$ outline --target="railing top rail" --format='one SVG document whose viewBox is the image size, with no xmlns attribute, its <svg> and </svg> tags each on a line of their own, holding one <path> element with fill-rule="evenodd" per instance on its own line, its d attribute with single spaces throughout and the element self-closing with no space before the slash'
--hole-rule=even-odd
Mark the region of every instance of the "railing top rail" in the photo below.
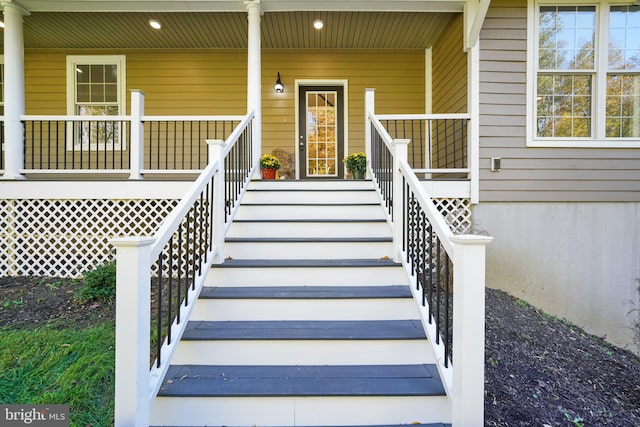
<svg viewBox="0 0 640 427">
<path fill-rule="evenodd" d="M 222 159 L 214 163 L 208 164 L 175 208 L 171 212 L 157 231 L 155 235 L 155 240 L 151 248 L 151 259 L 158 258 L 164 247 L 180 224 L 186 212 L 198 197 L 202 191 L 210 181 L 213 175 L 220 167 Z M 254 116 L 254 112 L 250 112 L 227 139 L 226 143 L 225 156 L 232 145 L 231 143 L 238 138 L 238 137 Z"/>
<path fill-rule="evenodd" d="M 130 121 L 132 116 L 128 115 L 116 115 L 100 116 L 78 115 L 21 115 L 20 118 L 21 121 L 97 121 Z"/>
<path fill-rule="evenodd" d="M 247 126 L 250 121 L 254 118 L 254 112 L 252 111 L 242 118 L 242 120 L 230 135 L 227 139 L 227 141 L 233 141 L 239 138 L 239 137 Z M 225 147 L 224 154 L 226 158 L 226 156 L 232 148 L 231 144 L 227 143 Z"/>
<path fill-rule="evenodd" d="M 20 115 L 20 121 L 128 121 L 132 120 L 132 115 L 43 115 Z M 167 115 L 158 116 L 152 115 L 140 116 L 141 121 L 240 121 L 247 117 L 243 115 L 220 116 L 200 115 L 171 116 Z M 0 116 L 0 120 L 4 120 L 4 116 Z"/>
<path fill-rule="evenodd" d="M 369 118 L 384 142 L 388 149 L 391 149 L 391 147 L 393 140 L 390 135 L 380 121 L 376 115 L 370 112 L 369 113 Z"/>
<path fill-rule="evenodd" d="M 141 117 L 141 121 L 149 122 L 158 121 L 240 121 L 246 118 L 246 115 L 219 116 L 197 115 L 176 116 L 172 115 L 145 115 Z"/>
<path fill-rule="evenodd" d="M 455 236 L 447 224 L 443 216 L 437 209 L 433 203 L 410 166 L 404 159 L 399 159 L 399 167 L 401 172 L 419 203 L 423 208 L 428 219 L 437 235 L 439 236 L 443 246 L 451 258 L 453 258 L 453 246 L 450 239 Z"/>
<path fill-rule="evenodd" d="M 464 113 L 453 113 L 451 114 L 379 114 L 374 116 L 381 120 L 433 120 L 456 119 L 463 119 L 470 120 L 471 117 L 470 114 Z"/>
</svg>

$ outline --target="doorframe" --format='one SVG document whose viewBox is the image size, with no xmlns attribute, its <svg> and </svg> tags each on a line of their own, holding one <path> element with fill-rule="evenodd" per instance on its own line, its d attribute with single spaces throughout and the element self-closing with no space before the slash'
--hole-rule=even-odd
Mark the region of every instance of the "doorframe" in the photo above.
<svg viewBox="0 0 640 427">
<path fill-rule="evenodd" d="M 300 86 L 341 86 L 343 90 L 344 116 L 343 135 L 344 154 L 348 153 L 348 105 L 348 80 L 344 79 L 336 79 L 332 80 L 328 79 L 295 79 L 295 140 L 294 145 L 296 170 L 295 177 L 296 181 L 300 179 L 300 157 L 298 147 L 298 142 L 300 138 L 299 107 L 299 94 Z M 341 163 L 343 159 L 336 159 Z"/>
</svg>

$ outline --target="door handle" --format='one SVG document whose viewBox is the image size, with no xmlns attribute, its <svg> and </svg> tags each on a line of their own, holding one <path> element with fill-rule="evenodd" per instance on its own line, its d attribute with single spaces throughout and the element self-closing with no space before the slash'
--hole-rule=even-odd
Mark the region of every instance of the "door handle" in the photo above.
<svg viewBox="0 0 640 427">
<path fill-rule="evenodd" d="M 300 151 L 304 151 L 305 145 L 304 141 L 302 141 L 299 143 Z"/>
</svg>

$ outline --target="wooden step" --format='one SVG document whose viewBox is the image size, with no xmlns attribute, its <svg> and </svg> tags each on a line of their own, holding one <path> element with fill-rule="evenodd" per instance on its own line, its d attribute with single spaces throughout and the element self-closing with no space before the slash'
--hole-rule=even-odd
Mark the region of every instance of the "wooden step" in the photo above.
<svg viewBox="0 0 640 427">
<path fill-rule="evenodd" d="M 199 298 L 208 299 L 289 299 L 340 299 L 383 298 L 412 298 L 411 290 L 405 285 L 392 285 L 390 286 L 362 287 L 360 286 L 301 286 L 297 287 L 285 286 L 253 287 L 204 287 Z"/>
<path fill-rule="evenodd" d="M 301 203 L 275 204 L 242 203 L 238 210 L 234 219 L 244 220 L 247 219 L 286 219 L 303 220 L 326 219 L 386 219 L 385 213 L 379 203 L 343 203 L 323 204 Z"/>
<path fill-rule="evenodd" d="M 235 258 L 254 259 L 258 257 L 265 259 L 342 259 L 346 257 L 375 258 L 388 257 L 392 255 L 393 246 L 391 237 L 299 237 L 230 237 L 226 239 L 225 256 Z"/>
<path fill-rule="evenodd" d="M 427 339 L 420 320 L 338 321 L 314 321 L 287 320 L 283 321 L 189 321 L 182 339 L 187 340 L 375 340 L 379 339 L 388 340 Z"/>
<path fill-rule="evenodd" d="M 326 320 L 329 315 L 332 320 L 398 320 L 419 318 L 419 312 L 408 285 L 391 285 L 387 286 L 249 286 L 230 287 L 228 286 L 204 287 L 190 320 Z"/>
<path fill-rule="evenodd" d="M 265 364 L 282 365 L 286 364 L 325 365 L 389 364 L 398 363 L 407 364 L 430 363 L 436 361 L 419 320 L 322 321 L 308 321 L 288 320 L 281 321 L 190 321 L 174 357 L 173 364 L 237 364 L 256 365 Z"/>
<path fill-rule="evenodd" d="M 243 203 L 271 203 L 276 204 L 299 203 L 325 203 L 329 204 L 338 203 L 379 203 L 379 198 L 375 190 L 366 188 L 356 189 L 347 188 L 330 190 L 324 189 L 297 189 L 293 188 L 285 189 L 253 189 L 249 188 L 243 199 Z"/>
<path fill-rule="evenodd" d="M 389 259 L 278 259 L 267 260 L 261 259 L 227 259 L 222 263 L 213 266 L 205 281 L 205 286 L 271 286 L 275 284 L 286 286 L 330 286 L 343 285 L 358 286 L 399 285 L 408 283 L 406 273 L 401 265 Z"/>
<path fill-rule="evenodd" d="M 252 237 L 256 236 L 265 237 L 386 237 L 391 236 L 391 229 L 386 220 L 382 219 L 352 219 L 348 220 L 324 219 L 307 220 L 303 219 L 295 220 L 282 220 L 278 219 L 264 220 L 254 219 L 252 220 L 234 220 L 228 231 L 227 237 Z"/>
<path fill-rule="evenodd" d="M 378 365 L 312 366 L 245 366 L 183 365 L 171 366 L 159 391 L 159 396 L 192 397 L 244 397 L 303 396 L 443 396 L 445 392 L 435 365 Z"/>
</svg>

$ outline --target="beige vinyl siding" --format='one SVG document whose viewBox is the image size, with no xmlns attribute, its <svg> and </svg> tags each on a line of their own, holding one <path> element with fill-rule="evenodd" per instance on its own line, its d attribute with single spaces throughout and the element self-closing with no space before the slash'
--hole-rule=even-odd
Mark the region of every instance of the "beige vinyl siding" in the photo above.
<svg viewBox="0 0 640 427">
<path fill-rule="evenodd" d="M 463 48 L 463 14 L 456 14 L 445 31 L 432 48 L 432 68 L 433 72 L 432 81 L 432 103 L 433 113 L 467 113 L 467 56 Z"/>
<path fill-rule="evenodd" d="M 463 14 L 456 14 L 432 49 L 432 68 L 433 72 L 432 81 L 432 107 L 433 113 L 467 113 L 467 56 L 463 48 Z M 467 151 L 463 139 L 467 133 L 466 125 L 463 132 L 460 123 L 447 122 L 438 124 L 432 131 L 433 144 L 432 163 L 431 168 L 460 168 L 469 166 L 466 160 Z M 449 139 L 455 135 L 455 149 L 452 148 L 451 139 L 447 145 L 444 140 L 445 133 Z"/>
<path fill-rule="evenodd" d="M 244 115 L 246 111 L 246 50 L 194 50 L 138 51 L 124 51 L 126 58 L 126 83 L 127 97 L 124 114 L 130 114 L 130 91 L 135 88 L 145 92 L 145 115 Z M 25 54 L 26 112 L 31 115 L 66 115 L 66 55 L 102 55 L 123 54 L 123 51 L 65 51 L 27 50 Z M 194 122 L 180 123 L 165 123 L 153 130 L 153 141 L 163 141 L 159 149 L 150 149 L 150 140 L 145 141 L 145 168 L 160 168 L 199 169 L 206 165 L 206 138 L 223 138 L 231 132 L 231 124 L 226 124 L 226 128 L 215 129 L 210 125 L 208 134 Z M 28 143 L 26 153 L 27 169 L 41 167 L 40 158 L 45 168 L 54 154 L 60 164 L 75 162 L 75 166 L 66 166 L 74 169 L 91 167 L 86 152 L 72 152 L 66 149 L 64 136 L 57 138 L 57 144 L 49 149 L 46 142 L 42 148 L 37 144 L 33 147 Z M 124 162 L 120 162 L 120 153 L 113 159 L 112 152 L 105 153 L 94 150 L 90 162 L 104 168 L 128 168 L 128 144 L 125 144 Z M 149 130 L 150 121 L 144 126 Z M 27 130 L 27 139 L 32 135 Z M 174 154 L 185 152 L 184 156 Z"/>
<path fill-rule="evenodd" d="M 640 149 L 570 148 L 542 148 L 526 146 L 526 109 L 527 3 L 522 0 L 497 0 L 492 2 L 480 35 L 480 201 L 578 201 L 593 202 L 640 201 Z M 490 172 L 490 157 L 501 157 L 502 172 Z"/>
<path fill-rule="evenodd" d="M 25 55 L 26 105 L 28 115 L 66 115 L 66 56 L 124 54 L 126 58 L 127 115 L 130 108 L 130 89 L 141 89 L 145 94 L 145 115 L 242 115 L 246 113 L 246 91 L 247 67 L 246 50 L 222 49 L 218 50 L 183 50 L 75 51 L 28 50 Z M 349 152 L 364 151 L 364 90 L 369 87 L 376 88 L 376 112 L 381 113 L 424 113 L 424 52 L 419 50 L 262 50 L 263 152 L 270 152 L 278 146 L 293 154 L 295 147 L 295 79 L 348 80 Z M 160 153 L 161 168 L 172 167 L 173 147 Z M 278 71 L 286 88 L 284 94 L 275 94 L 273 88 Z M 39 147 L 28 153 L 28 158 L 39 158 Z M 194 147 L 192 158 L 205 147 L 202 140 L 202 147 Z M 162 139 L 167 133 L 162 130 L 158 136 Z M 145 155 L 145 167 L 149 167 L 149 160 Z M 183 148 L 178 142 L 179 152 Z M 149 151 L 148 143 L 144 150 Z M 64 152 L 62 145 L 58 150 Z M 27 167 L 38 167 L 34 164 Z"/>
</svg>

